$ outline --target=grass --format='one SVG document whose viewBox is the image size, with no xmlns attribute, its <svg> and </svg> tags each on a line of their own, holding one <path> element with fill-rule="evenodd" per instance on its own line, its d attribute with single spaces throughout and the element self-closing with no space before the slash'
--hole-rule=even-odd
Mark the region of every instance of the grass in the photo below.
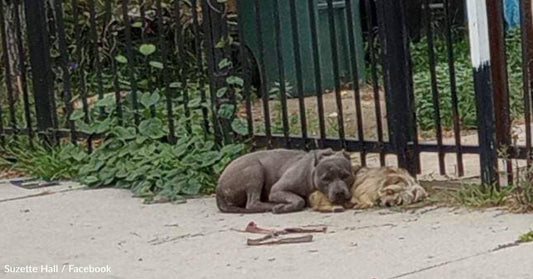
<svg viewBox="0 0 533 279">
<path fill-rule="evenodd" d="M 475 184 L 464 184 L 458 189 L 453 190 L 448 192 L 448 194 L 452 203 L 474 208 L 480 208 L 499 207 L 505 205 L 506 199 L 511 191 L 511 188 L 507 187 L 503 188 L 500 192 L 492 189 L 485 189 L 485 188 Z"/>
<path fill-rule="evenodd" d="M 533 230 L 530 230 L 530 231 L 519 236 L 519 238 L 518 242 L 522 243 L 533 242 Z"/>
<path fill-rule="evenodd" d="M 80 148 L 70 144 L 63 144 L 53 147 L 46 145 L 35 144 L 31 147 L 24 141 L 20 141 L 12 140 L 1 150 L 0 163 L 0 168 L 5 171 L 14 170 L 21 172 L 30 176 L 46 180 L 67 180 L 74 179 L 78 173 L 79 167 L 81 166 L 80 161 L 85 159 L 86 153 Z M 8 161 L 8 158 L 13 158 L 15 161 Z"/>
</svg>

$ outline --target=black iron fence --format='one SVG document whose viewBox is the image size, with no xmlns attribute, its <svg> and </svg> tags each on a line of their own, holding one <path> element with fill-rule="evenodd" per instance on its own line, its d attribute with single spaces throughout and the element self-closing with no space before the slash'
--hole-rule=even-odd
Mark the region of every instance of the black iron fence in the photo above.
<svg viewBox="0 0 533 279">
<path fill-rule="evenodd" d="M 479 75 L 471 63 L 465 68 L 470 52 L 464 19 L 456 14 L 465 10 L 461 1 L 413 1 L 424 19 L 419 32 L 407 31 L 408 13 L 414 6 L 395 0 L 297 0 L 203 1 L 159 0 L 150 1 L 40 0 L 1 0 L 0 21 L 4 86 L 1 91 L 0 127 L 3 145 L 8 137 L 28 136 L 31 143 L 37 135 L 53 142 L 69 138 L 75 144 L 86 144 L 90 153 L 94 142 L 110 124 L 134 127 L 147 135 L 165 133 L 163 140 L 174 142 L 196 128 L 220 143 L 245 140 L 260 148 L 284 147 L 306 149 L 331 147 L 358 153 L 360 163 L 366 166 L 369 156 L 375 156 L 380 165 L 387 164 L 387 155 L 395 155 L 399 165 L 415 173 L 421 171 L 420 153 L 436 153 L 439 173 L 450 173 L 446 157 L 454 155 L 457 176 L 464 176 L 463 154 L 479 154 L 483 181 L 489 183 L 497 181 L 498 169 L 497 154 L 506 159 L 507 170 L 512 170 L 511 157 L 531 161 L 531 76 L 532 34 L 530 0 L 523 0 L 521 33 L 516 32 L 521 52 L 518 57 L 507 49 L 511 31 L 505 32 L 501 5 L 488 5 L 490 40 L 489 75 Z M 512 123 L 523 120 L 526 131 L 523 143 L 512 139 Z M 512 62 L 518 59 L 521 64 L 520 84 L 511 83 Z M 477 132 L 477 142 L 465 142 L 461 136 Z"/>
</svg>

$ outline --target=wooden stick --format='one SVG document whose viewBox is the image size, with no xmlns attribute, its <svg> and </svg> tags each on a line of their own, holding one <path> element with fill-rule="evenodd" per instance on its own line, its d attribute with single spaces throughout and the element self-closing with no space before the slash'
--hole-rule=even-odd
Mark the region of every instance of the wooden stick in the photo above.
<svg viewBox="0 0 533 279">
<path fill-rule="evenodd" d="M 303 243 L 312 242 L 313 237 L 312 235 L 308 235 L 297 237 L 281 238 L 268 241 L 266 241 L 273 238 L 277 235 L 271 234 L 257 239 L 248 239 L 247 241 L 247 245 L 252 246 L 271 245 L 286 244 L 290 244 Z"/>
</svg>

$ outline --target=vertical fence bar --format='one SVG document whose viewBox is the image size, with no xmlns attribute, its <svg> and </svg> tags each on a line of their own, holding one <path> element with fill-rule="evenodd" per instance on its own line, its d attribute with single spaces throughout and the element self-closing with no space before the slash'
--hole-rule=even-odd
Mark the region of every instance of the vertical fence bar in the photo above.
<svg viewBox="0 0 533 279">
<path fill-rule="evenodd" d="M 296 75 L 296 88 L 298 95 L 299 107 L 300 121 L 302 137 L 304 141 L 305 148 L 307 149 L 309 144 L 307 126 L 306 106 L 305 105 L 303 82 L 301 52 L 299 29 L 297 14 L 296 9 L 296 0 L 290 0 L 289 3 L 292 32 L 292 38 L 294 53 L 294 60 Z"/>
<path fill-rule="evenodd" d="M 82 51 L 82 47 L 77 47 L 75 56 L 77 60 L 77 72 L 79 76 L 80 82 L 79 86 L 80 88 L 80 98 L 82 103 L 82 107 L 84 114 L 84 122 L 88 124 L 90 121 L 90 111 L 89 106 L 87 100 L 87 90 L 85 76 L 83 56 Z M 76 38 L 75 44 L 78 46 L 82 46 L 82 36 L 81 27 L 79 21 L 79 15 L 80 13 L 78 5 L 78 0 L 72 0 L 71 3 L 73 11 L 74 31 Z M 92 137 L 88 137 L 87 142 L 88 153 L 92 153 Z"/>
<path fill-rule="evenodd" d="M 260 89 L 262 98 L 263 106 L 265 129 L 265 133 L 267 141 L 267 147 L 270 148 L 272 147 L 271 130 L 271 124 L 269 104 L 269 96 L 267 88 L 268 85 L 265 82 L 266 78 L 265 77 L 266 73 L 265 72 L 264 61 L 265 63 L 264 57 L 265 53 L 264 52 L 263 32 L 261 15 L 260 0 L 254 0 L 256 30 L 257 38 L 257 42 L 259 54 L 259 65 L 261 78 L 261 82 Z"/>
<path fill-rule="evenodd" d="M 440 99 L 437 82 L 435 50 L 432 23 L 432 13 L 430 5 L 430 0 L 425 0 L 424 6 L 424 10 L 426 21 L 426 33 L 428 45 L 428 49 L 429 65 L 431 85 L 432 97 L 434 112 L 434 117 L 436 133 L 436 138 L 438 149 L 438 156 L 440 175 L 446 175 L 444 156 L 443 147 L 442 149 L 443 141 L 440 108 Z"/>
<path fill-rule="evenodd" d="M 474 87 L 476 97 L 476 101 L 478 124 L 478 133 L 480 148 L 481 177 L 484 188 L 498 184 L 496 145 L 494 134 L 494 113 L 493 92 L 491 84 L 491 66 L 489 45 L 490 45 L 488 26 L 487 10 L 485 1 L 467 0 L 467 6 L 469 22 L 469 31 L 472 65 L 473 65 Z"/>
<path fill-rule="evenodd" d="M 362 111 L 360 91 L 357 55 L 355 47 L 355 32 L 354 27 L 355 21 L 353 13 L 353 5 L 352 0 L 346 0 L 346 23 L 348 27 L 348 38 L 350 55 L 353 87 L 357 122 L 357 126 L 358 142 L 364 143 L 365 139 L 364 134 L 362 116 Z M 366 155 L 365 146 L 363 143 L 362 148 L 360 153 L 361 161 L 361 166 L 366 166 Z"/>
<path fill-rule="evenodd" d="M 165 91 L 168 122 L 169 133 L 168 140 L 169 142 L 174 143 L 176 139 L 175 131 L 174 116 L 173 117 L 172 93 L 169 86 L 169 82 L 167 54 L 167 48 L 164 35 L 163 33 L 164 27 L 161 0 L 156 0 L 156 10 L 158 25 L 158 31 L 159 43 L 161 50 L 161 58 L 163 65 L 163 80 Z"/>
<path fill-rule="evenodd" d="M 57 131 L 58 125 L 57 106 L 56 102 L 55 85 L 56 76 L 54 70 L 49 74 L 50 82 L 49 80 L 51 90 L 49 95 L 51 106 L 51 111 L 53 124 L 52 128 L 48 130 L 48 133 L 52 135 L 52 139 L 54 140 L 54 144 L 58 142 L 59 138 Z M 42 26 L 48 26 L 47 35 L 56 34 L 56 31 L 54 21 L 54 15 L 51 1 L 47 1 L 49 2 L 45 2 L 46 13 L 45 14 L 45 21 Z M 51 50 L 55 44 L 49 40 L 50 48 Z M 55 65 L 52 60 L 50 60 L 51 66 L 53 69 Z"/>
<path fill-rule="evenodd" d="M 226 24 L 222 15 L 221 17 L 223 4 L 211 2 L 210 0 L 203 0 L 202 5 L 204 22 L 203 24 L 206 41 L 206 48 L 209 79 L 210 99 L 211 97 L 213 125 L 215 134 L 215 140 L 219 143 L 228 142 L 227 134 L 218 116 L 218 102 L 216 94 L 216 89 L 226 85 L 225 81 L 218 68 L 218 63 L 225 58 L 224 48 L 218 49 L 216 46 L 221 37 L 223 25 Z"/>
<path fill-rule="evenodd" d="M 122 99 L 121 89 L 119 81 L 117 65 L 115 58 L 117 54 L 116 47 L 117 49 L 116 41 L 113 41 L 113 45 L 110 48 L 110 64 L 111 70 L 113 77 L 113 87 L 115 98 L 115 111 L 118 122 L 118 125 L 123 125 Z M 105 26 L 104 28 L 104 32 L 108 32 L 108 28 L 112 28 L 111 21 L 113 20 L 112 15 L 112 9 L 111 0 L 105 0 L 105 18 L 104 22 Z"/>
<path fill-rule="evenodd" d="M 533 45 L 531 40 L 533 39 L 531 30 L 532 26 L 531 11 L 531 0 L 520 0 L 521 40 L 522 69 L 524 108 L 524 113 L 526 136 L 526 148 L 527 168 L 531 168 L 532 155 L 531 116 L 531 84 L 532 80 L 530 67 L 532 59 L 532 55 L 531 48 Z"/>
<path fill-rule="evenodd" d="M 180 0 L 174 0 L 174 17 L 176 21 L 177 37 L 177 47 L 179 62 L 178 70 L 180 77 L 180 87 L 185 117 L 189 119 L 190 111 L 188 105 L 189 101 L 188 88 L 188 84 L 185 65 L 186 59 L 185 49 L 183 39 L 183 26 L 181 20 L 181 16 L 182 12 L 180 6 Z M 193 32 L 195 36 L 195 46 L 196 48 L 197 32 L 197 12 L 193 7 L 192 11 L 193 21 Z M 185 125 L 189 125 L 188 120 Z M 190 128 L 186 127 L 187 131 Z M 194 7 L 192 3 L 191 6 Z"/>
<path fill-rule="evenodd" d="M 56 20 L 58 40 L 60 55 L 59 63 L 62 71 L 63 87 L 63 97 L 64 103 L 66 110 L 66 117 L 68 125 L 70 129 L 71 142 L 76 144 L 77 140 L 77 136 L 76 131 L 75 122 L 70 119 L 73 109 L 71 101 L 72 97 L 71 90 L 71 81 L 70 70 L 68 64 L 69 58 L 66 39 L 64 19 L 63 16 L 63 9 L 61 1 L 55 0 L 54 5 Z"/>
<path fill-rule="evenodd" d="M 283 48 L 281 36 L 281 25 L 279 11 L 279 0 L 273 0 L 274 29 L 275 35 L 275 42 L 276 48 L 279 80 L 280 98 L 282 109 L 282 119 L 283 133 L 285 140 L 285 146 L 289 148 L 291 144 L 289 136 L 289 127 L 287 107 L 287 98 L 285 74 L 285 68 L 283 56 Z"/>
<path fill-rule="evenodd" d="M 318 33 L 317 18 L 315 4 L 315 0 L 308 0 L 309 22 L 310 20 L 311 44 L 312 48 L 313 60 L 314 71 L 315 77 L 314 77 L 318 110 L 319 126 L 320 141 L 318 146 L 322 149 L 325 145 L 326 137 L 326 133 L 324 116 L 323 91 L 321 72 L 320 52 L 319 50 Z"/>
<path fill-rule="evenodd" d="M 365 8 L 367 20 L 368 37 L 369 53 L 371 67 L 372 83 L 374 98 L 375 112 L 378 143 L 380 147 L 380 151 L 379 156 L 381 166 L 385 166 L 385 154 L 383 151 L 384 140 L 383 137 L 383 128 L 381 106 L 379 83 L 377 67 L 375 43 L 375 37 L 373 27 L 373 10 L 371 4 L 375 0 L 365 0 Z"/>
<path fill-rule="evenodd" d="M 328 22 L 329 27 L 330 43 L 332 54 L 332 60 L 334 81 L 335 93 L 337 109 L 337 114 L 338 128 L 339 138 L 341 142 L 342 148 L 346 147 L 345 135 L 343 110 L 341 93 L 341 89 L 339 68 L 339 64 L 338 45 L 336 35 L 337 33 L 335 23 L 335 16 L 333 4 L 333 0 L 327 0 Z"/>
<path fill-rule="evenodd" d="M 49 53 L 48 34 L 45 23 L 45 7 L 43 1 L 24 0 L 26 25 L 32 27 L 27 29 L 28 42 L 30 61 L 32 70 L 33 88 L 37 120 L 38 131 L 45 132 L 49 129 L 54 127 L 52 112 L 53 109 L 51 101 L 52 88 L 51 87 L 51 69 Z"/>
<path fill-rule="evenodd" d="M 18 133 L 17 122 L 15 112 L 15 108 L 13 90 L 13 85 L 10 68 L 10 61 L 8 52 L 8 48 L 6 31 L 5 27 L 4 6 L 3 1 L 0 1 L 0 24 L 2 40 L 2 45 L 3 53 L 2 58 L 4 65 L 5 80 L 7 96 L 8 104 L 9 106 L 10 124 L 14 134 L 16 135 Z"/>
<path fill-rule="evenodd" d="M 248 138 L 253 140 L 254 132 L 254 128 L 252 106 L 251 78 L 252 70 L 247 57 L 246 52 L 246 45 L 244 33 L 245 23 L 244 25 L 243 15 L 244 11 L 242 5 L 242 1 L 237 1 L 238 32 L 239 44 L 239 58 L 241 61 L 242 73 L 242 77 L 244 80 L 244 85 L 243 92 L 245 99 Z"/>
<path fill-rule="evenodd" d="M 199 88 L 200 92 L 201 102 L 204 103 L 207 99 L 205 90 L 204 71 L 202 49 L 200 40 L 201 36 L 199 32 L 200 31 L 200 27 L 197 10 L 197 0 L 192 1 L 193 8 L 192 12 L 193 18 L 193 32 L 195 35 L 194 41 L 195 47 L 195 53 L 196 61 L 195 68 L 197 81 Z M 201 110 L 203 119 L 203 125 L 206 136 L 209 131 L 209 119 L 208 112 L 207 108 L 202 106 Z M 184 97 L 185 115 L 188 117 L 190 114 L 188 106 L 186 103 Z M 183 91 L 185 95 L 183 97 L 187 96 L 186 100 L 188 101 L 187 87 L 185 86 Z M 182 72 L 184 82 L 186 83 L 186 77 L 184 72 Z M 181 45 L 182 49 L 180 50 L 184 51 L 183 44 Z"/>
<path fill-rule="evenodd" d="M 501 151 L 508 152 L 511 145 L 511 127 L 510 104 L 508 82 L 507 65 L 505 47 L 505 33 L 503 3 L 502 1 L 492 1 L 490 0 L 486 2 L 489 21 L 488 22 L 490 41 L 490 50 L 492 73 L 492 87 L 494 91 L 494 107 L 495 113 L 499 117 L 495 117 L 496 137 L 497 148 Z M 512 159 L 507 159 L 505 161 L 508 184 L 513 182 L 513 176 Z"/>
<path fill-rule="evenodd" d="M 445 33 L 446 41 L 447 57 L 450 87 L 452 106 L 452 111 L 454 135 L 456 148 L 457 168 L 458 176 L 461 177 L 464 175 L 464 169 L 462 148 L 461 135 L 461 128 L 459 111 L 458 106 L 458 99 L 456 77 L 454 56 L 453 43 L 452 27 L 451 20 L 450 7 L 449 0 L 444 0 L 445 22 Z"/>
<path fill-rule="evenodd" d="M 134 58 L 132 48 L 131 25 L 129 14 L 129 0 L 122 0 L 122 14 L 125 27 L 126 50 L 126 54 L 128 62 L 128 74 L 131 86 L 131 95 L 134 119 L 135 126 L 138 126 L 140 122 L 140 119 L 138 111 L 137 84 L 136 77 L 135 79 Z"/>
<path fill-rule="evenodd" d="M 147 19 L 145 14 L 147 2 L 143 0 L 139 7 L 140 11 L 140 15 L 142 23 L 141 34 L 141 40 L 143 44 L 146 44 L 146 33 L 148 29 Z M 154 93 L 154 86 L 152 82 L 153 72 L 152 68 L 149 62 L 149 58 L 145 54 L 143 59 L 147 70 L 147 75 L 145 76 L 147 81 L 147 88 L 151 95 L 152 94 Z M 155 117 L 156 115 L 156 109 L 155 105 L 151 105 L 149 109 L 151 117 Z"/>
<path fill-rule="evenodd" d="M 90 9 L 89 14 L 90 34 L 92 45 L 92 55 L 94 68 L 96 72 L 97 84 L 98 95 L 98 99 L 102 99 L 104 93 L 102 77 L 102 71 L 100 63 L 100 57 L 98 40 L 96 16 L 95 4 L 95 0 L 88 0 L 89 8 Z M 104 107 L 100 107 L 100 114 L 103 115 L 105 111 Z"/>
<path fill-rule="evenodd" d="M 377 4 L 378 17 L 380 24 L 381 43 L 384 74 L 384 79 L 385 91 L 387 95 L 387 116 L 389 125 L 390 137 L 392 143 L 395 148 L 399 166 L 406 169 L 414 176 L 417 171 L 417 164 L 414 150 L 408 146 L 413 142 L 413 132 L 416 124 L 413 118 L 412 105 L 412 93 L 410 61 L 408 42 L 408 37 L 405 25 L 405 15 L 402 13 L 403 9 L 401 1 L 393 0 L 378 0 Z"/>
<path fill-rule="evenodd" d="M 20 15 L 20 7 L 21 3 L 20 0 L 15 0 L 14 4 L 15 10 L 15 28 L 17 45 L 18 59 L 19 60 L 18 67 L 20 74 L 20 88 L 23 97 L 24 113 L 26 124 L 27 133 L 30 146 L 34 145 L 33 144 L 33 130 L 30 109 L 30 104 L 28 92 L 27 77 L 26 59 L 25 54 L 24 43 L 22 35 L 22 31 Z"/>
<path fill-rule="evenodd" d="M 0 95 L 0 142 L 3 148 L 6 144 L 5 139 L 5 129 L 3 123 L 3 116 L 2 103 L 2 99 Z M 1 34 L 2 38 L 2 45 L 4 45 L 4 41 L 6 40 L 5 36 L 4 27 L 4 16 L 3 5 L 3 1 L 0 1 L 0 11 L 2 14 L 0 19 L 1 23 L 1 24 L 0 28 L 2 28 Z M 6 56 L 7 54 L 7 47 L 3 46 L 2 49 L 2 56 Z M 8 71 L 9 67 L 4 64 L 5 69 L 6 67 L 6 72 L 10 72 Z M 7 81 L 7 76 L 6 78 L 6 86 L 9 87 L 10 85 Z M 9 73 L 6 74 L 9 75 Z"/>
</svg>

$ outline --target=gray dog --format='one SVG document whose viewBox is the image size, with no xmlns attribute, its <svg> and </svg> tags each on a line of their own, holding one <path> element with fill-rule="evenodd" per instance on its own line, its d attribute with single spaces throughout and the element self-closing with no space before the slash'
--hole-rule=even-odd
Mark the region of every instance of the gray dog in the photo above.
<svg viewBox="0 0 533 279">
<path fill-rule="evenodd" d="M 328 196 L 330 200 L 340 203 L 351 199 L 350 187 L 354 181 L 349 156 L 343 152 L 335 152 L 330 149 L 324 150 L 317 150 L 309 152 L 280 149 L 267 151 L 261 151 L 245 155 L 235 160 L 229 164 L 220 177 L 216 191 L 216 199 L 218 208 L 223 212 L 232 213 L 255 213 L 272 211 L 274 213 L 285 213 L 299 211 L 305 207 L 308 196 L 315 191 L 319 190 Z"/>
</svg>

